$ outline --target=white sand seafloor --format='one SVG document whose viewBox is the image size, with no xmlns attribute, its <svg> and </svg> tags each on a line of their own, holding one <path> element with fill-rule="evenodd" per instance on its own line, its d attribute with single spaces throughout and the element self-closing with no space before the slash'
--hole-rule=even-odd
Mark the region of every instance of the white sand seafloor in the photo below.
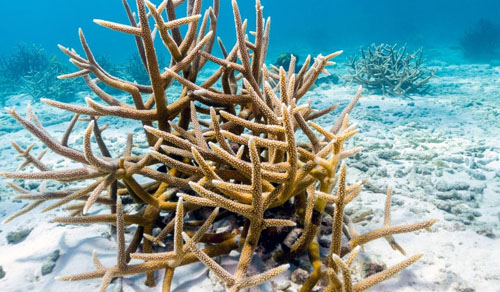
<svg viewBox="0 0 500 292">
<path fill-rule="evenodd" d="M 431 63 L 439 77 L 432 79 L 429 95 L 408 98 L 386 97 L 365 92 L 351 116 L 351 121 L 358 124 L 360 133 L 350 140 L 348 146 L 364 146 L 362 153 L 348 160 L 348 183 L 367 179 L 370 183 L 347 210 L 351 217 L 361 220 L 356 226 L 360 232 L 365 232 L 382 226 L 385 195 L 388 184 L 394 188 L 392 204 L 392 224 L 396 225 L 421 221 L 433 218 L 439 219 L 430 232 L 423 231 L 395 236 L 396 240 L 406 251 L 408 256 L 420 253 L 425 254 L 419 261 L 391 279 L 371 289 L 370 291 L 442 291 L 479 292 L 500 291 L 500 67 L 485 65 L 458 64 L 446 61 Z M 98 291 L 100 279 L 75 282 L 61 282 L 53 279 L 57 276 L 93 271 L 92 251 L 96 250 L 104 266 L 113 266 L 116 262 L 116 241 L 109 233 L 109 227 L 105 225 L 80 226 L 51 223 L 51 219 L 68 214 L 62 207 L 42 214 L 39 208 L 6 224 L 0 225 L 0 264 L 6 274 L 0 281 L 0 291 Z M 14 140 L 24 147 L 38 142 L 2 111 L 0 118 L 0 170 L 14 171 L 21 162 L 8 141 Z M 313 108 L 320 109 L 335 103 L 342 104 L 331 116 L 322 117 L 318 122 L 326 126 L 330 124 L 356 92 L 356 85 L 328 84 L 317 87 L 305 97 L 311 99 Z M 195 264 L 176 270 L 174 280 L 174 291 L 220 291 L 221 287 L 203 265 Z M 121 152 L 128 132 L 137 133 L 136 152 L 148 151 L 141 133 L 141 123 L 114 120 L 103 136 L 113 154 Z M 365 245 L 354 271 L 357 275 L 361 260 L 390 266 L 406 258 L 392 249 L 383 238 Z M 38 103 L 33 106 L 41 121 L 56 138 L 61 137 L 72 115 Z M 161 291 L 162 272 L 157 274 L 157 286 L 153 288 L 145 287 L 143 276 L 126 277 L 115 281 L 108 291 Z M 0 182 L 0 221 L 28 203 L 10 200 L 14 193 L 5 183 Z M 267 291 L 296 291 L 297 285 L 283 285 L 289 278 L 287 274 L 260 288 Z M 42 160 L 56 170 L 76 166 L 49 152 Z M 32 229 L 27 238 L 18 244 L 7 244 L 7 234 L 23 229 Z M 41 269 L 55 249 L 61 252 L 51 273 L 42 276 Z M 81 149 L 84 123 L 80 123 L 71 137 L 69 145 Z M 12 97 L 8 105 L 18 104 L 16 110 L 24 115 L 27 102 L 24 97 Z M 222 260 L 228 270 L 234 269 L 237 258 L 234 253 Z M 41 181 L 32 181 L 23 186 L 28 189 L 36 189 Z M 108 211 L 103 207 L 95 206 L 90 211 L 94 214 Z M 41 144 L 37 143 L 33 153 L 41 152 Z M 263 264 L 255 259 L 255 266 Z M 129 231 L 126 238 L 133 236 Z M 363 219 L 363 213 L 370 214 Z M 276 287 L 288 287 L 281 290 Z"/>
</svg>

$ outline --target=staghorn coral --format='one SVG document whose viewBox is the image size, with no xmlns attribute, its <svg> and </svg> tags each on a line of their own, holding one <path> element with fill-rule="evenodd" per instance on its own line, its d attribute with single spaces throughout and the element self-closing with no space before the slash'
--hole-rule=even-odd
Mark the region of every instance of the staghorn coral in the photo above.
<svg viewBox="0 0 500 292">
<path fill-rule="evenodd" d="M 113 278 L 146 273 L 146 285 L 155 286 L 154 271 L 164 271 L 162 290 L 169 291 L 177 267 L 200 261 L 224 282 L 230 292 L 265 283 L 289 268 L 289 261 L 307 252 L 314 270 L 300 291 L 311 291 L 322 277 L 327 281 L 329 291 L 362 291 L 394 275 L 418 259 L 420 255 L 413 256 L 393 267 L 355 283 L 350 280 L 349 268 L 362 245 L 384 237 L 392 247 L 404 253 L 392 235 L 430 228 L 436 220 L 396 226 L 390 224 L 390 190 L 387 199 L 384 227 L 360 235 L 344 212 L 345 207 L 359 195 L 363 186 L 362 182 L 346 185 L 347 169 L 345 159 L 359 152 L 361 148 L 345 149 L 345 141 L 357 134 L 356 124 L 349 124 L 349 115 L 361 96 L 361 88 L 329 130 L 311 121 L 335 110 L 336 105 L 320 110 L 311 109 L 311 103 L 297 104 L 340 51 L 325 56 L 319 55 L 313 61 L 308 57 L 298 72 L 294 70 L 295 58 L 291 58 L 290 69 L 267 70 L 265 59 L 269 42 L 270 19 L 263 19 L 263 6 L 256 0 L 256 26 L 253 43 L 246 34 L 246 21 L 242 21 L 236 0 L 232 1 L 237 41 L 230 51 L 218 40 L 223 57 L 212 55 L 219 13 L 219 0 L 201 16 L 201 0 L 188 0 L 186 17 L 178 18 L 176 8 L 185 1 L 167 0 L 156 6 L 149 1 L 137 0 L 137 21 L 127 2 L 122 0 L 130 21 L 129 25 L 95 19 L 96 24 L 134 36 L 142 63 L 148 72 L 150 86 L 113 77 L 97 63 L 81 29 L 80 38 L 85 57 L 60 45 L 62 50 L 79 70 L 59 78 L 83 78 L 99 100 L 86 99 L 87 107 L 43 99 L 48 104 L 75 114 L 60 142 L 46 131 L 29 107 L 26 119 L 12 109 L 6 110 L 52 152 L 84 166 L 66 170 L 53 170 L 43 162 L 43 152 L 36 156 L 31 153 L 32 145 L 25 150 L 14 142 L 13 145 L 24 159 L 20 169 L 30 164 L 39 170 L 34 172 L 1 172 L 1 176 L 14 179 L 43 179 L 39 192 L 29 192 L 10 182 L 11 188 L 20 193 L 15 198 L 34 202 L 5 220 L 10 221 L 42 205 L 43 212 L 66 205 L 68 217 L 54 218 L 54 222 L 69 224 L 112 224 L 117 238 L 117 260 L 115 266 L 105 267 L 93 253 L 95 270 L 57 278 L 63 282 L 102 278 L 101 291 L 105 291 Z M 113 158 L 103 139 L 105 127 L 99 127 L 99 117 L 108 116 L 142 122 L 150 149 L 143 155 L 132 155 L 133 136 L 129 135 L 120 155 Z M 280 248 L 268 251 L 276 261 L 276 267 L 252 276 L 247 273 L 264 232 L 294 232 L 291 227 L 299 228 L 296 238 L 282 243 Z M 323 260 L 317 240 L 321 222 L 324 216 L 332 216 L 331 245 L 327 259 Z M 83 135 L 83 151 L 68 147 L 68 138 L 77 122 L 89 123 Z M 153 41 L 157 34 L 172 57 L 170 67 L 160 70 Z M 239 261 L 234 275 L 226 270 L 212 258 L 234 251 L 239 250 Z M 101 89 L 100 82 L 132 96 L 134 104 L 126 104 Z M 86 186 L 53 191 L 47 188 L 46 181 L 86 182 Z M 202 82 L 196 79 L 207 62 L 218 64 L 220 68 Z M 174 81 L 182 85 L 180 96 L 168 105 L 166 93 Z M 212 224 L 228 224 L 227 218 L 235 219 L 225 232 L 210 231 Z M 88 214 L 95 204 L 109 207 L 109 211 L 93 215 Z M 137 225 L 133 237 L 127 242 L 124 231 L 128 225 Z M 299 142 L 295 138 L 297 131 L 305 132 L 308 142 Z M 134 211 L 127 212 L 123 205 L 135 205 Z M 188 27 L 183 37 L 179 28 L 184 25 Z M 100 152 L 93 151 L 92 136 Z M 172 243 L 172 250 L 165 250 L 166 243 Z M 131 264 L 132 258 L 143 262 Z M 168 22 L 162 15 L 166 11 Z"/>
<path fill-rule="evenodd" d="M 382 44 L 378 45 L 372 44 L 370 47 L 360 50 L 361 57 L 354 56 L 349 62 L 350 75 L 345 77 L 352 82 L 362 85 L 369 89 L 378 91 L 385 95 L 406 95 L 410 93 L 424 93 L 428 88 L 427 83 L 434 75 L 434 71 L 427 70 L 424 66 L 423 50 L 420 49 L 410 54 L 406 52 L 406 45 L 397 49 L 397 45 Z"/>
<path fill-rule="evenodd" d="M 84 84 L 78 80 L 57 80 L 57 76 L 61 74 L 67 70 L 66 66 L 59 62 L 55 56 L 51 56 L 43 49 L 35 45 L 28 45 L 19 43 L 16 52 L 9 57 L 0 59 L 0 76 L 2 92 L 11 95 L 20 93 L 30 95 L 37 101 L 41 98 L 48 97 L 63 101 L 68 101 L 73 99 L 76 93 L 84 89 Z"/>
</svg>

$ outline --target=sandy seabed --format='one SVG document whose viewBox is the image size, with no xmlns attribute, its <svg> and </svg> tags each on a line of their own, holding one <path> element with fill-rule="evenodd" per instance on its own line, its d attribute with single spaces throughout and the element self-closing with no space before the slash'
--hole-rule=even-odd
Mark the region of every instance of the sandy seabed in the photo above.
<svg viewBox="0 0 500 292">
<path fill-rule="evenodd" d="M 364 232 L 380 227 L 383 221 L 383 208 L 387 186 L 393 185 L 392 225 L 416 222 L 432 218 L 439 219 L 430 232 L 423 231 L 395 236 L 398 243 L 403 246 L 409 255 L 424 253 L 423 258 L 394 278 L 374 287 L 369 291 L 444 291 L 479 292 L 500 291 L 500 67 L 433 62 L 439 77 L 432 80 L 429 95 L 406 98 L 393 98 L 365 93 L 351 116 L 351 122 L 356 122 L 361 132 L 350 141 L 350 146 L 364 146 L 363 152 L 347 161 L 349 182 L 367 179 L 370 183 L 347 211 L 354 218 L 362 218 L 356 225 L 360 232 Z M 34 211 L 0 227 L 0 264 L 6 274 L 0 281 L 0 291 L 96 291 L 101 281 L 64 282 L 54 281 L 55 276 L 86 272 L 94 269 L 91 258 L 92 251 L 96 250 L 105 266 L 115 265 L 116 242 L 105 225 L 86 226 L 62 225 L 50 222 L 52 218 L 66 214 L 61 208 L 45 213 Z M 0 118 L 0 169 L 13 171 L 21 161 L 10 147 L 9 140 L 14 140 L 25 147 L 37 141 L 2 111 Z M 176 270 L 173 291 L 219 291 L 221 287 L 200 263 Z M 320 85 L 309 93 L 314 108 L 319 109 L 339 102 L 341 110 L 357 91 L 355 85 Z M 111 124 L 103 136 L 113 154 L 120 152 L 128 132 L 141 133 L 141 124 L 117 120 Z M 42 122 L 55 137 L 61 137 L 72 115 L 36 103 L 34 107 Z M 384 239 L 366 244 L 362 258 L 389 266 L 403 260 L 404 256 L 392 250 Z M 0 221 L 22 207 L 27 203 L 10 200 L 14 193 L 2 182 L 0 186 Z M 117 291 L 160 291 L 162 287 L 149 288 L 144 286 L 142 275 L 117 280 L 111 287 Z M 299 286 L 282 284 L 289 279 L 287 274 L 259 288 L 265 291 L 280 291 L 277 287 L 289 287 L 282 291 L 293 291 Z M 73 166 L 49 152 L 42 160 L 56 170 Z M 16 244 L 7 244 L 7 234 L 25 229 L 31 230 L 26 239 Z M 60 254 L 51 273 L 42 276 L 41 270 L 56 249 Z M 81 122 L 71 137 L 70 145 L 81 149 L 83 126 Z M 11 105 L 17 104 L 17 111 L 24 114 L 26 105 L 23 97 L 13 97 L 7 102 Z M 139 136 L 134 140 L 139 146 L 135 151 L 148 151 L 144 139 Z M 231 255 L 224 260 L 227 269 L 233 269 L 237 259 Z M 325 116 L 318 122 L 323 125 L 331 124 L 334 116 Z M 34 181 L 25 183 L 24 188 L 35 189 L 41 182 Z M 94 206 L 91 213 L 105 212 L 104 208 Z M 156 275 L 161 280 L 162 272 Z"/>
</svg>

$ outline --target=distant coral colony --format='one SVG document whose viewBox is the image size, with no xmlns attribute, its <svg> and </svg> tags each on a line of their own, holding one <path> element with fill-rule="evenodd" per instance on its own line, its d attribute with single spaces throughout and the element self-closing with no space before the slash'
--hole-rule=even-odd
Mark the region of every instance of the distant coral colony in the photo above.
<svg viewBox="0 0 500 292">
<path fill-rule="evenodd" d="M 30 164 L 37 168 L 38 172 L 3 172 L 0 176 L 15 179 L 73 182 L 87 182 L 85 187 L 54 191 L 42 186 L 40 192 L 29 192 L 12 183 L 11 187 L 19 193 L 15 199 L 32 200 L 31 204 L 8 218 L 7 222 L 44 204 L 43 212 L 63 206 L 70 212 L 67 217 L 55 218 L 54 222 L 69 224 L 113 224 L 117 239 L 116 265 L 107 267 L 101 263 L 97 254 L 91 255 L 96 270 L 57 278 L 64 281 L 72 281 L 102 278 L 101 291 L 105 291 L 114 278 L 146 273 L 146 286 L 155 286 L 155 271 L 163 271 L 162 291 L 169 291 L 177 267 L 200 261 L 221 280 L 229 291 L 237 291 L 261 284 L 290 269 L 294 259 L 308 253 L 312 270 L 299 291 L 311 291 L 323 278 L 326 291 L 363 291 L 389 278 L 418 260 L 422 254 L 412 255 L 402 262 L 354 283 L 351 279 L 351 265 L 363 245 L 376 239 L 385 238 L 391 247 L 405 254 L 392 235 L 430 228 L 436 219 L 405 225 L 392 226 L 390 216 L 391 189 L 388 188 L 384 224 L 361 235 L 343 209 L 362 192 L 363 182 L 346 185 L 347 171 L 345 160 L 359 152 L 361 148 L 346 149 L 343 143 L 358 132 L 355 124 L 350 124 L 348 117 L 361 95 L 361 88 L 330 128 L 326 129 L 312 121 L 333 111 L 337 105 L 324 109 L 313 109 L 310 102 L 297 105 L 319 76 L 341 51 L 312 59 L 308 57 L 296 73 L 295 57 L 291 58 L 289 68 L 267 68 L 265 62 L 269 42 L 270 18 L 264 19 L 260 1 L 256 0 L 256 26 L 251 36 L 247 35 L 247 22 L 242 20 L 236 0 L 232 1 L 237 43 L 228 48 L 216 37 L 219 14 L 219 0 L 202 13 L 202 0 L 187 0 L 187 16 L 178 19 L 176 9 L 185 0 L 165 0 L 158 6 L 143 0 L 137 0 L 137 19 L 127 3 L 122 0 L 131 24 L 94 20 L 97 24 L 134 37 L 138 53 L 150 80 L 147 85 L 121 79 L 105 71 L 96 60 L 81 30 L 80 35 L 84 56 L 71 49 L 59 46 L 79 71 L 58 77 L 63 79 L 82 78 L 95 95 L 96 99 L 86 98 L 87 107 L 42 98 L 42 102 L 75 114 L 62 139 L 56 140 L 45 130 L 31 110 L 23 117 L 11 108 L 9 113 L 51 151 L 84 167 L 65 170 L 50 169 L 42 160 L 43 152 L 38 155 L 13 143 L 15 148 L 25 160 L 19 170 Z M 102 138 L 104 129 L 99 124 L 99 117 L 109 116 L 142 122 L 150 149 L 145 155 L 133 155 L 133 135 L 129 135 L 121 155 L 113 158 Z M 278 234 L 272 247 L 261 248 L 275 267 L 253 275 L 248 272 L 263 235 Z M 68 140 L 77 122 L 86 122 L 88 126 L 83 136 L 83 151 L 68 147 Z M 171 56 L 170 67 L 161 70 L 153 42 L 158 35 Z M 213 257 L 229 254 L 233 249 L 239 253 L 239 259 L 235 273 L 228 272 Z M 321 251 L 318 240 L 321 221 L 330 220 L 331 244 L 328 252 Z M 126 104 L 102 89 L 103 84 L 131 96 L 134 104 Z M 182 84 L 181 94 L 169 104 L 165 92 L 174 82 Z M 203 82 L 197 78 L 208 61 L 220 67 Z M 109 207 L 109 211 L 90 216 L 89 211 L 97 204 Z M 135 226 L 133 237 L 126 238 L 124 230 L 129 226 Z M 223 58 L 211 53 L 217 40 Z M 299 130 L 305 134 L 307 141 L 297 141 L 296 134 Z M 99 154 L 92 148 L 93 141 L 98 146 Z M 180 26 L 188 26 L 183 36 Z M 213 225 L 226 227 L 220 232 Z"/>
</svg>

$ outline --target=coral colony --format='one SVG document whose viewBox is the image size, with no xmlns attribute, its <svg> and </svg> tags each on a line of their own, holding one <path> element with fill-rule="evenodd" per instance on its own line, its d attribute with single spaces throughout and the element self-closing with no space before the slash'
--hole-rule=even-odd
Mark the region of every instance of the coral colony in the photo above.
<svg viewBox="0 0 500 292">
<path fill-rule="evenodd" d="M 29 46 L 21 43 L 19 44 L 15 53 L 8 58 L 4 58 L 0 59 L 0 88 L 2 95 L 12 95 L 21 93 L 31 95 L 36 102 L 42 97 L 47 96 L 58 100 L 67 101 L 72 100 L 76 93 L 85 88 L 84 83 L 77 79 L 66 79 L 58 80 L 57 76 L 67 71 L 66 66 L 58 61 L 55 56 L 51 56 L 38 46 L 33 45 Z M 0 104 L 4 104 L 4 99 L 1 97 Z"/>
<path fill-rule="evenodd" d="M 406 49 L 406 45 L 400 48 L 395 45 L 382 44 L 378 45 L 372 44 L 369 48 L 360 50 L 360 57 L 355 57 L 350 60 L 350 70 L 351 75 L 346 77 L 353 82 L 362 85 L 366 88 L 380 92 L 385 95 L 406 95 L 410 93 L 425 93 L 428 88 L 427 83 L 434 75 L 434 71 L 427 70 L 424 66 L 423 50 L 419 49 L 409 54 Z"/>
<path fill-rule="evenodd" d="M 430 228 L 437 220 L 429 220 L 412 224 L 392 226 L 390 216 L 391 188 L 388 189 L 384 226 L 374 226 L 373 231 L 360 234 L 343 209 L 361 193 L 363 182 L 346 185 L 348 169 L 345 160 L 359 152 L 360 148 L 345 149 L 345 142 L 357 133 L 356 125 L 349 123 L 348 115 L 361 97 L 361 89 L 328 130 L 312 121 L 331 112 L 336 106 L 325 109 L 312 109 L 310 103 L 297 104 L 340 52 L 308 58 L 296 73 L 294 57 L 288 68 L 267 69 L 265 59 L 269 42 L 270 18 L 263 19 L 263 6 L 256 0 L 256 27 L 250 37 L 247 33 L 247 21 L 242 21 L 236 0 L 232 1 L 237 43 L 227 49 L 216 35 L 219 12 L 219 0 L 203 13 L 201 0 L 187 0 L 187 16 L 178 19 L 176 9 L 184 0 L 167 0 L 156 6 L 149 1 L 137 0 L 138 21 L 125 0 L 123 4 L 130 20 L 128 25 L 95 19 L 97 24 L 134 37 L 140 57 L 151 81 L 150 85 L 142 85 L 112 76 L 98 64 L 81 30 L 80 35 L 84 56 L 71 49 L 59 46 L 79 70 L 59 78 L 83 78 L 97 99 L 86 98 L 87 106 L 79 106 L 47 99 L 41 101 L 75 114 L 61 140 L 56 140 L 45 130 L 31 110 L 23 117 L 13 109 L 7 109 L 9 113 L 51 151 L 84 167 L 64 170 L 52 170 L 42 162 L 43 152 L 37 156 L 31 153 L 32 147 L 24 149 L 12 143 L 25 160 L 19 169 L 31 163 L 39 172 L 2 172 L 1 176 L 14 179 L 88 183 L 85 187 L 51 191 L 43 183 L 40 192 L 29 192 L 10 182 L 10 186 L 20 193 L 15 199 L 32 200 L 31 204 L 8 218 L 7 222 L 44 204 L 43 212 L 63 206 L 70 212 L 67 217 L 55 218 L 54 222 L 69 224 L 112 224 L 117 238 L 116 266 L 102 266 L 98 254 L 91 255 L 96 269 L 79 274 L 57 277 L 64 282 L 102 278 L 100 290 L 104 292 L 114 278 L 146 273 L 146 286 L 155 286 L 155 271 L 162 271 L 162 291 L 169 291 L 177 267 L 200 261 L 224 282 L 228 291 L 237 291 L 264 283 L 291 268 L 289 262 L 307 254 L 313 269 L 300 291 L 311 291 L 323 278 L 327 291 L 363 291 L 393 276 L 419 259 L 421 254 L 412 255 L 400 263 L 355 283 L 351 279 L 351 265 L 363 244 L 385 237 L 391 247 L 405 254 L 392 235 Z M 121 155 L 112 158 L 102 138 L 104 128 L 97 124 L 103 115 L 142 122 L 150 151 L 140 156 L 133 154 L 133 138 L 130 134 Z M 83 152 L 69 147 L 67 141 L 76 122 L 88 122 L 83 138 Z M 247 272 L 258 247 L 276 267 L 254 274 Z M 317 238 L 323 219 L 330 220 L 331 245 L 328 252 L 320 250 Z M 156 49 L 153 45 L 155 35 L 160 37 L 172 60 L 168 68 L 159 68 Z M 235 273 L 228 272 L 214 258 L 237 250 L 239 259 Z M 126 104 L 104 91 L 102 83 L 132 96 L 134 104 Z M 285 234 L 272 248 L 261 249 L 263 234 Z M 208 61 L 220 67 L 202 83 L 196 79 Z M 175 82 L 182 85 L 182 93 L 171 103 L 167 102 L 166 90 Z M 97 204 L 109 207 L 109 211 L 90 216 L 89 211 Z M 215 57 L 211 52 L 217 41 L 224 58 Z M 303 132 L 308 139 L 302 142 L 295 139 L 298 131 Z M 123 231 L 128 227 L 136 233 L 126 239 Z M 226 227 L 223 232 L 217 232 L 213 225 Z M 188 26 L 183 37 L 179 26 Z M 93 150 L 93 140 L 100 152 Z"/>
</svg>

